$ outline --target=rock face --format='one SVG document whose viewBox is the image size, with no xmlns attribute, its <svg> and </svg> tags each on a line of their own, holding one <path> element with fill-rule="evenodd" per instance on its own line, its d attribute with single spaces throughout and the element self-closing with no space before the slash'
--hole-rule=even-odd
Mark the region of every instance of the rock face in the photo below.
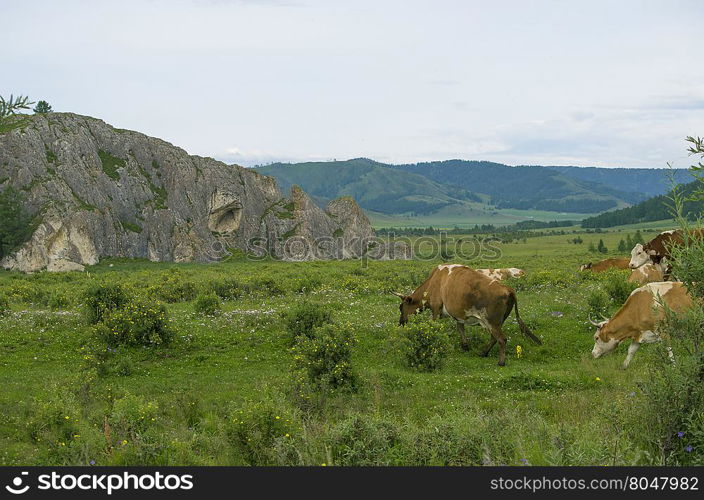
<svg viewBox="0 0 704 500">
<path fill-rule="evenodd" d="M 188 155 L 185 151 L 166 142 L 136 132 L 116 129 L 97 119 L 66 113 L 32 115 L 27 126 L 0 135 L 0 191 L 11 185 L 25 195 L 29 209 L 38 216 L 40 222 L 30 241 L 0 263 L 5 268 L 31 272 L 47 268 L 57 270 L 81 270 L 82 266 L 96 264 L 102 256 L 144 258 L 154 261 L 213 261 L 221 259 L 235 249 L 260 255 L 268 251 L 275 257 L 294 260 L 315 258 L 360 257 L 372 246 L 367 241 L 375 236 L 368 219 L 352 199 L 333 200 L 325 211 L 315 205 L 303 191 L 295 186 L 287 198 L 280 192 L 274 179 L 235 165 L 227 165 L 214 159 Z M 303 239 L 308 249 L 301 250 Z"/>
</svg>

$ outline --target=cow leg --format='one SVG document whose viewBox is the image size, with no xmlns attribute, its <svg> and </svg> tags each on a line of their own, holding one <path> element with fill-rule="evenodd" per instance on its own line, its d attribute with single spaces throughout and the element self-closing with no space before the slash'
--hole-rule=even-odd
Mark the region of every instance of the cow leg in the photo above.
<svg viewBox="0 0 704 500">
<path fill-rule="evenodd" d="M 492 334 L 492 337 L 490 341 L 480 355 L 483 357 L 487 357 L 489 354 L 491 350 L 496 343 L 497 341 Z"/>
<path fill-rule="evenodd" d="M 499 345 L 499 355 L 498 366 L 505 366 L 505 360 L 506 356 L 505 352 L 506 342 L 506 338 L 503 334 L 500 328 L 492 328 L 491 333 L 495 340 Z"/>
<path fill-rule="evenodd" d="M 457 322 L 457 328 L 460 335 L 461 340 L 461 344 L 462 350 L 467 351 L 469 350 L 469 346 L 467 337 L 466 335 L 465 326 L 463 323 Z"/>
<path fill-rule="evenodd" d="M 629 346 L 628 351 L 627 357 L 623 363 L 622 368 L 625 369 L 628 367 L 633 357 L 639 348 L 640 346 L 640 342 L 633 340 Z"/>
</svg>

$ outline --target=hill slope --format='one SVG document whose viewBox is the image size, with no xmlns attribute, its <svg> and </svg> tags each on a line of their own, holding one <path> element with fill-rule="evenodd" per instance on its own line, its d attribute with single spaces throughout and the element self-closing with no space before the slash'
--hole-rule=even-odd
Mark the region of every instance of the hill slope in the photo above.
<svg viewBox="0 0 704 500">
<path fill-rule="evenodd" d="M 293 185 L 300 185 L 315 199 L 325 203 L 330 199 L 342 196 L 351 196 L 365 209 L 383 213 L 396 213 L 413 212 L 419 214 L 431 213 L 449 205 L 465 202 L 482 203 L 482 198 L 464 189 L 435 182 L 423 176 L 411 173 L 401 173 L 383 164 L 366 159 L 361 158 L 346 161 L 326 162 L 313 162 L 294 164 L 275 164 L 255 169 L 261 174 L 274 176 L 283 190 Z"/>
<path fill-rule="evenodd" d="M 279 163 L 257 168 L 258 172 L 276 177 L 282 187 L 299 184 L 320 202 L 342 195 L 351 195 L 366 209 L 389 215 L 414 213 L 424 215 L 445 212 L 451 208 L 455 212 L 501 209 L 536 210 L 577 213 L 596 213 L 637 203 L 652 195 L 665 193 L 667 189 L 666 169 L 620 169 L 528 166 L 512 167 L 494 162 L 453 160 L 402 165 L 389 165 L 366 159 L 356 159 L 347 161 L 313 162 L 290 164 Z"/>
<path fill-rule="evenodd" d="M 597 216 L 582 220 L 582 227 L 589 228 L 602 228 L 668 219 L 673 218 L 672 209 L 673 203 L 671 198 L 672 192 L 665 195 L 656 196 L 633 206 L 618 210 L 606 212 Z M 684 214 L 690 218 L 697 218 L 704 210 L 704 201 L 686 201 L 683 208 Z M 702 188 L 698 182 L 692 182 L 681 187 L 680 194 L 685 197 L 692 195 L 697 190 Z"/>
</svg>

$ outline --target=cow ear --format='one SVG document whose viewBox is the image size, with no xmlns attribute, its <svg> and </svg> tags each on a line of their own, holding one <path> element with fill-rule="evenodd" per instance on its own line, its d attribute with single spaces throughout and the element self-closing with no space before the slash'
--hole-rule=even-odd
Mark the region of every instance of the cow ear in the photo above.
<svg viewBox="0 0 704 500">
<path fill-rule="evenodd" d="M 406 296 L 404 299 L 404 300 L 407 304 L 411 304 L 413 301 L 412 297 L 410 296 Z"/>
</svg>

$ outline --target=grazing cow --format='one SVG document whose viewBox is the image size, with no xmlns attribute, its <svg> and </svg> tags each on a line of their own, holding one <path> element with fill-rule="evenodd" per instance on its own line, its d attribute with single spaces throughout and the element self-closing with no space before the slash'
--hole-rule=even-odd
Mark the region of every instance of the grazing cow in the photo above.
<svg viewBox="0 0 704 500">
<path fill-rule="evenodd" d="M 621 269 L 628 269 L 629 265 L 629 258 L 610 258 L 598 262 L 594 264 L 590 262 L 581 266 L 580 271 L 588 270 L 594 272 L 603 272 L 607 270 L 612 268 Z"/>
<path fill-rule="evenodd" d="M 487 269 L 477 269 L 476 271 L 485 275 L 491 278 L 500 281 L 509 278 L 519 278 L 525 276 L 525 271 L 521 269 L 515 268 L 504 268 L 496 269 L 491 268 Z"/>
<path fill-rule="evenodd" d="M 664 304 L 671 310 L 678 313 L 684 311 L 693 304 L 692 298 L 688 295 L 687 290 L 681 282 L 656 282 L 647 284 L 633 291 L 625 303 L 611 319 L 599 323 L 589 320 L 597 329 L 594 338 L 595 343 L 592 352 L 593 358 L 598 358 L 612 351 L 625 340 L 631 340 L 626 358 L 622 366 L 626 369 L 642 343 L 653 343 L 661 340 L 658 330 L 658 325 L 665 316 Z"/>
<path fill-rule="evenodd" d="M 633 270 L 647 263 L 658 264 L 665 264 L 665 261 L 672 261 L 671 252 L 673 246 L 682 245 L 684 242 L 684 233 L 680 230 L 664 231 L 645 244 L 636 244 L 632 250 L 629 266 Z M 701 238 L 704 236 L 704 230 L 698 229 L 690 232 L 690 237 Z"/>
<path fill-rule="evenodd" d="M 492 339 L 484 350 L 482 356 L 487 356 L 495 344 L 499 343 L 499 366 L 505 366 L 505 350 L 506 338 L 502 331 L 502 326 L 514 308 L 521 332 L 537 344 L 541 344 L 541 340 L 534 335 L 520 318 L 515 291 L 507 286 L 480 273 L 464 265 L 438 265 L 422 285 L 409 295 L 394 293 L 401 298 L 399 325 L 404 325 L 410 315 L 420 310 L 430 309 L 434 320 L 442 315 L 449 316 L 455 320 L 461 337 L 463 349 L 468 350 L 468 345 L 464 325 L 480 325 L 491 333 Z"/>
<path fill-rule="evenodd" d="M 632 270 L 628 280 L 630 282 L 636 283 L 643 285 L 654 282 L 666 281 L 664 277 L 666 269 L 664 269 L 662 265 L 648 264 L 644 265 Z"/>
</svg>

